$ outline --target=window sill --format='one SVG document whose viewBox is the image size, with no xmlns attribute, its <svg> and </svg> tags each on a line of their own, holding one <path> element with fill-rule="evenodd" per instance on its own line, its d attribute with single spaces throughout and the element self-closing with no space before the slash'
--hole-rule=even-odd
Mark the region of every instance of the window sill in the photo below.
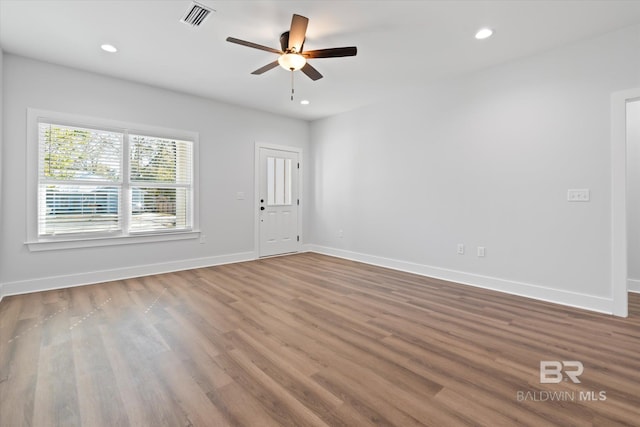
<svg viewBox="0 0 640 427">
<path fill-rule="evenodd" d="M 36 252 L 54 250 L 60 250 L 81 248 L 98 247 L 132 244 L 173 241 L 193 239 L 197 239 L 200 235 L 200 231 L 190 231 L 186 232 L 179 232 L 139 235 L 108 237 L 73 239 L 53 239 L 27 242 L 25 243 L 31 252 Z"/>
</svg>

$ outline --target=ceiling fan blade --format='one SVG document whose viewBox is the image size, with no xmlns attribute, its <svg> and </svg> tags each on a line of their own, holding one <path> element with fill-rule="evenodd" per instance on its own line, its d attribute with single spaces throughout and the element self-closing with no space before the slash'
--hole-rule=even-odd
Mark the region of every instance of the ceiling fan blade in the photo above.
<svg viewBox="0 0 640 427">
<path fill-rule="evenodd" d="M 231 37 L 227 37 L 226 41 L 237 44 L 257 49 L 274 53 L 281 55 L 283 52 L 279 50 L 265 46 L 250 42 Z"/>
<path fill-rule="evenodd" d="M 353 46 L 349 47 L 332 48 L 307 51 L 302 53 L 303 56 L 310 59 L 313 58 L 328 58 L 339 57 L 356 56 L 357 52 L 357 47 Z"/>
<path fill-rule="evenodd" d="M 323 77 L 322 74 L 308 63 L 306 63 L 301 70 L 302 72 L 314 81 L 321 79 Z"/>
<path fill-rule="evenodd" d="M 304 42 L 307 28 L 308 24 L 308 18 L 297 14 L 293 14 L 291 25 L 289 33 L 289 41 L 288 48 L 291 50 L 295 49 L 296 52 L 301 52 Z"/>
<path fill-rule="evenodd" d="M 276 67 L 280 64 L 278 62 L 277 60 L 264 66 L 252 72 L 251 74 L 255 75 L 259 75 Z"/>
</svg>

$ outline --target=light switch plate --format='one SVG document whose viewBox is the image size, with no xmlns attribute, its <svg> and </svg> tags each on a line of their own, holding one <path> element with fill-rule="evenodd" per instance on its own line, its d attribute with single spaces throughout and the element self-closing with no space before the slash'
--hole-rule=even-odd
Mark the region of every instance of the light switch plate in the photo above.
<svg viewBox="0 0 640 427">
<path fill-rule="evenodd" d="M 588 189 L 569 189 L 567 193 L 567 200 L 571 202 L 589 202 L 590 200 L 590 190 Z"/>
</svg>

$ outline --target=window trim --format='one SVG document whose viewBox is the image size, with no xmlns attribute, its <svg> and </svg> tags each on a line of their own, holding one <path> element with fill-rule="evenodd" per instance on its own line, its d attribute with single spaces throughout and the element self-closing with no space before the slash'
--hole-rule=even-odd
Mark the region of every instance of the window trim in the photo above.
<svg viewBox="0 0 640 427">
<path fill-rule="evenodd" d="M 199 217 L 199 134 L 196 132 L 93 117 L 31 108 L 27 108 L 26 175 L 26 244 L 30 251 L 38 251 L 80 248 L 181 240 L 188 239 L 195 239 L 200 236 Z M 191 204 L 192 216 L 192 230 L 133 232 L 103 233 L 38 237 L 38 212 L 39 152 L 38 125 L 39 121 L 51 121 L 70 126 L 87 127 L 167 138 L 193 141 L 192 157 L 193 191 Z M 125 162 L 128 162 L 128 154 L 123 154 Z"/>
</svg>

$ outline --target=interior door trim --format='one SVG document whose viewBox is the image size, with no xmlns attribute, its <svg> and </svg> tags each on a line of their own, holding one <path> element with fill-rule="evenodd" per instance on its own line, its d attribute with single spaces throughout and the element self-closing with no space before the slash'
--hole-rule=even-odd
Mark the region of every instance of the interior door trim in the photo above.
<svg viewBox="0 0 640 427">
<path fill-rule="evenodd" d="M 640 99 L 640 87 L 612 93 L 611 98 L 611 228 L 611 281 L 612 303 L 612 314 L 622 317 L 628 317 L 628 304 L 627 227 L 627 178 L 626 163 L 627 159 L 626 138 L 627 133 L 626 120 L 626 104 Z"/>
</svg>

